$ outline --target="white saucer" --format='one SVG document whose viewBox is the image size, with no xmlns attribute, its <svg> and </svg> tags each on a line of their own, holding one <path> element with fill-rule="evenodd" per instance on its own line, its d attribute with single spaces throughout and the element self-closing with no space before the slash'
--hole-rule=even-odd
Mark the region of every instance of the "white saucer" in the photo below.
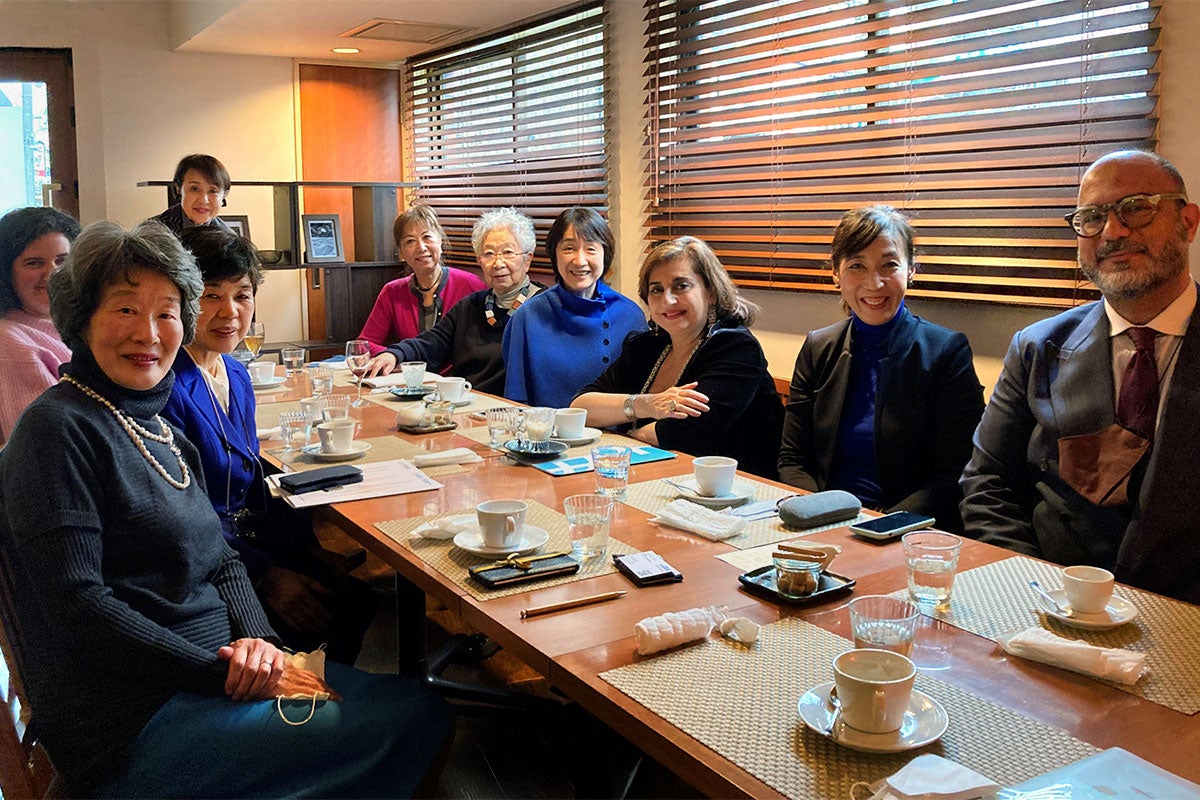
<svg viewBox="0 0 1200 800">
<path fill-rule="evenodd" d="M 866 752 L 900 752 L 922 747 L 940 738 L 948 726 L 948 716 L 943 706 L 931 697 L 917 690 L 913 690 L 900 730 L 882 734 L 864 733 L 839 721 L 831 734 L 824 734 L 834 712 L 828 701 L 833 681 L 812 688 L 798 699 L 798 712 L 805 724 L 814 731 L 848 748 Z"/>
<path fill-rule="evenodd" d="M 276 376 L 264 382 L 256 382 L 252 381 L 252 388 L 255 390 L 266 390 L 276 388 L 284 384 L 287 380 L 286 376 Z"/>
<path fill-rule="evenodd" d="M 470 404 L 474 399 L 473 394 L 469 392 L 462 396 L 459 400 L 450 401 L 456 409 Z M 440 394 L 434 389 L 433 393 L 428 395 L 425 399 L 429 402 L 438 402 L 441 398 Z"/>
<path fill-rule="evenodd" d="M 329 462 L 335 462 L 352 460 L 362 455 L 372 448 L 369 442 L 357 440 L 352 443 L 350 451 L 336 453 L 323 453 L 319 444 L 310 445 L 302 448 L 302 452 L 312 456 L 318 461 Z"/>
<path fill-rule="evenodd" d="M 699 494 L 696 482 L 694 478 L 672 479 L 673 483 L 685 488 L 678 491 L 680 497 L 694 503 L 711 508 L 724 508 L 739 505 L 746 502 L 754 497 L 753 490 L 746 483 L 735 479 L 732 489 L 729 493 L 715 496 L 704 496 Z M 745 491 L 748 487 L 751 491 Z"/>
<path fill-rule="evenodd" d="M 1110 599 L 1104 612 L 1088 614 L 1077 612 L 1071 617 L 1064 616 L 1060 611 L 1051 608 L 1045 600 L 1039 597 L 1037 601 L 1041 610 L 1065 625 L 1081 629 L 1102 630 L 1116 628 L 1131 622 L 1139 615 L 1138 609 L 1131 602 L 1114 594 Z M 1057 602 L 1063 605 L 1067 604 L 1066 595 L 1062 589 L 1048 591 L 1048 594 Z"/>
<path fill-rule="evenodd" d="M 538 527 L 526 524 L 523 530 L 522 538 L 515 546 L 504 548 L 492 548 L 484 545 L 482 533 L 477 529 L 464 531 L 455 535 L 453 541 L 456 546 L 471 553 L 488 558 L 504 557 L 516 553 L 520 555 L 525 555 L 531 553 L 549 540 L 549 532 Z"/>
<path fill-rule="evenodd" d="M 438 520 L 439 524 L 452 525 L 458 530 L 448 530 L 443 527 L 436 527 L 431 523 L 424 523 L 413 530 L 412 535 L 427 539 L 440 540 L 451 539 L 460 533 L 470 529 L 477 529 L 477 518 L 473 515 L 461 515 Z"/>
<path fill-rule="evenodd" d="M 602 431 L 598 429 L 589 427 L 585 427 L 582 432 L 582 436 L 577 438 L 568 438 L 557 436 L 551 436 L 550 438 L 555 441 L 561 442 L 570 446 L 577 446 L 587 444 L 596 440 L 602 435 Z"/>
</svg>

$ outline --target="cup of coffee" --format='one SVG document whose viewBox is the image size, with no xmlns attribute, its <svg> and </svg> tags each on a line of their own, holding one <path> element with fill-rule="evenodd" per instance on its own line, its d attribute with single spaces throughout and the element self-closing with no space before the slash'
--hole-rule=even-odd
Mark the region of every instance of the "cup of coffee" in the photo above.
<svg viewBox="0 0 1200 800">
<path fill-rule="evenodd" d="M 855 649 L 841 653 L 833 661 L 836 690 L 842 706 L 842 717 L 846 725 L 866 733 L 887 733 L 900 729 L 911 696 L 917 668 L 910 659 L 895 652 L 871 649 Z"/>
<path fill-rule="evenodd" d="M 420 388 L 423 382 L 426 370 L 426 362 L 420 361 L 407 361 L 400 364 L 401 374 L 407 388 L 412 389 L 416 389 Z"/>
<path fill-rule="evenodd" d="M 262 384 L 268 382 L 274 377 L 276 364 L 275 362 L 263 360 L 250 363 L 247 367 L 253 383 Z"/>
<path fill-rule="evenodd" d="M 1062 570 L 1063 590 L 1070 605 L 1077 612 L 1087 614 L 1096 614 L 1103 613 L 1113 593 L 1114 583 L 1114 574 L 1106 569 L 1090 566 L 1070 566 Z"/>
<path fill-rule="evenodd" d="M 587 409 L 573 408 L 564 408 L 556 410 L 554 419 L 555 434 L 559 439 L 578 439 L 582 438 L 587 416 Z"/>
<path fill-rule="evenodd" d="M 521 540 L 528 504 L 515 500 L 491 500 L 476 505 L 478 523 L 485 545 L 490 548 L 505 548 L 514 546 Z"/>
<path fill-rule="evenodd" d="M 704 456 L 694 459 L 693 464 L 694 474 L 698 492 L 701 496 L 710 497 L 717 497 L 728 494 L 732 491 L 735 476 L 738 464 L 737 459 L 721 456 Z"/>
<path fill-rule="evenodd" d="M 317 428 L 322 453 L 334 455 L 349 452 L 353 444 L 354 434 L 357 423 L 354 419 L 343 418 L 320 423 Z"/>
<path fill-rule="evenodd" d="M 472 388 L 472 384 L 464 378 L 449 376 L 441 376 L 436 379 L 436 386 L 440 399 L 445 401 L 456 402 L 460 401 Z"/>
</svg>

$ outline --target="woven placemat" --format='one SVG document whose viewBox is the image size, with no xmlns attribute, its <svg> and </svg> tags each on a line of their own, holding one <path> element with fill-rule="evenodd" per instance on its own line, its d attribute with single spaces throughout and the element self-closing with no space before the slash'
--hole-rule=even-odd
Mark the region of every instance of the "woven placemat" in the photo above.
<svg viewBox="0 0 1200 800">
<path fill-rule="evenodd" d="M 480 412 L 490 408 L 517 407 L 515 403 L 502 399 L 471 393 L 469 402 L 465 405 L 456 407 L 452 413 L 457 414 Z M 387 392 L 364 394 L 364 399 L 376 404 L 390 408 L 394 410 L 409 403 L 397 400 Z"/>
<path fill-rule="evenodd" d="M 809 800 L 846 800 L 855 781 L 875 782 L 897 771 L 920 752 L 933 752 L 967 766 L 1003 785 L 1011 785 L 1094 754 L 1098 749 L 1055 728 L 1039 723 L 928 676 L 918 675 L 915 687 L 941 703 L 949 715 L 949 727 L 941 740 L 917 751 L 889 754 L 862 753 L 845 748 L 807 728 L 798 716 L 797 701 L 806 690 L 832 680 L 832 659 L 852 646 L 847 640 L 796 618 L 789 618 L 763 627 L 757 644 L 743 645 L 722 638 L 602 673 L 600 677 L 675 726 L 787 796 Z"/>
<path fill-rule="evenodd" d="M 415 529 L 428 522 L 447 516 L 474 515 L 474 507 L 441 514 L 376 523 L 377 528 L 398 543 L 412 551 L 426 563 L 479 600 L 493 599 L 559 585 L 615 572 L 612 555 L 636 552 L 636 549 L 610 536 L 606 552 L 583 563 L 579 571 L 575 574 L 497 589 L 488 589 L 472 581 L 468 575 L 467 568 L 487 562 L 485 558 L 471 554 L 457 547 L 449 540 L 433 540 L 411 535 Z M 541 552 L 571 551 L 571 544 L 566 516 L 531 499 L 525 499 L 528 506 L 526 524 L 542 528 L 550 534 L 549 541 L 541 547 Z"/>
<path fill-rule="evenodd" d="M 280 427 L 280 415 L 284 413 L 300 411 L 300 402 L 296 401 L 283 401 L 275 403 L 258 403 L 255 410 L 256 424 L 257 430 L 263 430 Z"/>
<path fill-rule="evenodd" d="M 1064 638 L 1083 641 L 1096 646 L 1120 648 L 1145 653 L 1149 673 L 1132 687 L 1105 680 L 1115 687 L 1186 714 L 1200 712 L 1200 607 L 1122 585 L 1115 593 L 1135 605 L 1140 615 L 1131 623 L 1105 631 L 1074 629 L 1041 611 L 1039 602 L 1028 583 L 1036 579 L 1047 591 L 1061 588 L 1061 567 L 1019 555 L 955 575 L 949 607 L 937 609 L 933 615 L 949 624 L 995 641 L 1000 635 L 1038 625 Z M 894 594 L 906 596 L 906 590 Z"/>
<path fill-rule="evenodd" d="M 397 436 L 384 436 L 363 439 L 372 446 L 363 456 L 344 462 L 328 462 L 319 460 L 310 454 L 293 452 L 286 453 L 279 449 L 272 449 L 268 451 L 295 473 L 332 465 L 330 463 L 347 463 L 352 465 L 402 459 L 410 459 L 418 455 L 427 454 L 428 451 Z M 467 472 L 467 468 L 461 465 L 453 464 L 422 468 L 423 472 L 432 477 Z"/>
<path fill-rule="evenodd" d="M 749 571 L 773 564 L 772 555 L 776 548 L 777 541 L 762 546 L 720 554 L 715 557 L 745 571 Z M 861 513 L 854 518 L 827 525 L 799 530 L 788 529 L 788 536 L 778 541 L 803 537 L 825 531 L 839 528 L 869 519 L 868 515 Z M 835 573 L 837 568 L 831 568 Z"/>
<path fill-rule="evenodd" d="M 569 448 L 563 454 L 556 457 L 560 459 L 588 455 L 592 448 L 600 446 L 629 446 L 637 443 L 627 437 L 604 431 L 598 439 L 587 444 Z M 478 426 L 457 431 L 460 435 L 482 444 L 490 445 L 490 436 L 486 426 Z"/>
<path fill-rule="evenodd" d="M 777 516 L 749 522 L 741 534 L 721 541 L 740 550 L 749 549 L 814 532 L 817 530 L 797 531 L 784 528 L 779 518 Z M 654 515 L 666 505 L 682 496 L 679 490 L 660 480 L 631 483 L 627 490 L 626 504 Z M 775 501 L 794 493 L 793 490 L 764 483 L 738 475 L 734 488 L 743 491 L 753 490 L 753 498 L 749 502 L 770 500 Z M 685 480 L 689 475 L 675 477 L 675 480 Z"/>
</svg>

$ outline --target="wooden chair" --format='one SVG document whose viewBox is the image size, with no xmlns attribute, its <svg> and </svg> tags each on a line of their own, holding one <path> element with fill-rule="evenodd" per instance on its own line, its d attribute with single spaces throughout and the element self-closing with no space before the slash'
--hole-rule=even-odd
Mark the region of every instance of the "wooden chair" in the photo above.
<svg viewBox="0 0 1200 800">
<path fill-rule="evenodd" d="M 5 800 L 23 800 L 30 798 L 65 797 L 65 787 L 55 771 L 44 749 L 34 737 L 30 728 L 31 708 L 25 696 L 21 679 L 23 672 L 20 629 L 16 622 L 10 567 L 6 560 L 0 556 L 0 645 L 7 668 L 0 690 L 5 707 L 0 714 L 0 790 Z"/>
</svg>

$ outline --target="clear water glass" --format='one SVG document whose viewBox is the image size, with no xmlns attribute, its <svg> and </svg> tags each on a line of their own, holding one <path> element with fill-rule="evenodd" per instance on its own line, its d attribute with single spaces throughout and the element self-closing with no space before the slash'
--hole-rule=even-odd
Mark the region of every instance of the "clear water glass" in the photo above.
<svg viewBox="0 0 1200 800">
<path fill-rule="evenodd" d="M 331 394 L 322 396 L 321 401 L 321 406 L 324 420 L 328 421 L 336 419 L 348 418 L 351 401 L 350 397 L 346 395 Z"/>
<path fill-rule="evenodd" d="M 867 648 L 888 650 L 906 656 L 911 656 L 920 609 L 912 603 L 895 597 L 880 595 L 868 595 L 852 599 L 848 605 L 855 648 Z"/>
<path fill-rule="evenodd" d="M 407 388 L 412 389 L 417 389 L 421 387 L 425 377 L 426 367 L 426 362 L 420 361 L 407 361 L 400 364 L 400 368 L 401 374 Z"/>
<path fill-rule="evenodd" d="M 286 347 L 281 350 L 282 361 L 288 376 L 292 376 L 303 371 L 304 359 L 304 349 L 299 347 Z"/>
<path fill-rule="evenodd" d="M 567 518 L 572 546 L 572 556 L 582 561 L 603 556 L 608 545 L 614 502 L 612 498 L 595 494 L 569 496 L 564 501 L 564 512 Z"/>
<path fill-rule="evenodd" d="M 525 435 L 530 442 L 541 443 L 548 442 L 554 425 L 556 409 L 544 407 L 527 408 L 524 413 Z"/>
<path fill-rule="evenodd" d="M 313 368 L 310 372 L 312 383 L 312 394 L 315 396 L 321 396 L 331 394 L 333 390 L 333 370 L 328 366 L 324 365 L 320 365 Z"/>
<path fill-rule="evenodd" d="M 627 488 L 631 454 L 630 448 L 622 446 L 601 446 L 592 449 L 591 453 L 596 479 L 596 490 L 598 494 L 620 500 L 625 499 Z"/>
<path fill-rule="evenodd" d="M 285 452 L 299 451 L 309 444 L 312 422 L 307 413 L 302 411 L 287 412 L 280 415 L 281 436 L 283 440 Z"/>
<path fill-rule="evenodd" d="M 949 602 L 962 540 L 955 535 L 933 531 L 918 531 L 903 535 L 902 540 L 906 558 L 908 588 L 911 599 L 918 604 L 940 606 Z"/>
<path fill-rule="evenodd" d="M 516 410 L 512 408 L 493 408 L 485 411 L 489 436 L 490 447 L 497 448 L 514 436 L 517 420 Z"/>
</svg>

